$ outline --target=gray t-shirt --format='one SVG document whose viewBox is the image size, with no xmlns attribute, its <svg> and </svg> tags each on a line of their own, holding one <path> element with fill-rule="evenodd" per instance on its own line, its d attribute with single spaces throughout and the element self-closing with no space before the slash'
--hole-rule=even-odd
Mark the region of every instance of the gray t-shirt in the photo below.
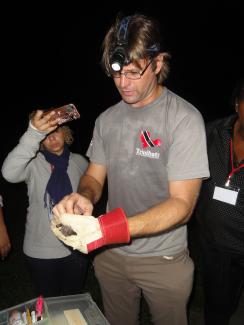
<svg viewBox="0 0 244 325">
<path fill-rule="evenodd" d="M 87 153 L 91 162 L 106 166 L 108 179 L 108 211 L 121 206 L 129 217 L 130 217 L 166 200 L 169 196 L 168 181 L 209 177 L 205 130 L 203 119 L 198 110 L 190 104 L 166 88 L 165 87 L 162 95 L 150 104 L 141 108 L 134 108 L 122 101 L 108 109 L 99 116 L 96 121 L 92 140 Z M 186 226 L 181 226 L 176 229 L 159 234 L 135 239 L 128 245 L 122 245 L 113 249 L 121 254 L 147 256 L 170 255 L 176 254 L 187 247 L 187 233 Z"/>
</svg>

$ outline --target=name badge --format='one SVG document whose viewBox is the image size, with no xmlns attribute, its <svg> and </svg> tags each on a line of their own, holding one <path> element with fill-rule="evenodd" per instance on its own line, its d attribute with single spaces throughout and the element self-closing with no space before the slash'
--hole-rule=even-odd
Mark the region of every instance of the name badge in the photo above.
<svg viewBox="0 0 244 325">
<path fill-rule="evenodd" d="M 213 199 L 221 201 L 232 205 L 236 205 L 236 203 L 238 195 L 239 189 L 231 188 L 227 188 L 216 186 L 215 187 L 213 197 Z"/>
</svg>

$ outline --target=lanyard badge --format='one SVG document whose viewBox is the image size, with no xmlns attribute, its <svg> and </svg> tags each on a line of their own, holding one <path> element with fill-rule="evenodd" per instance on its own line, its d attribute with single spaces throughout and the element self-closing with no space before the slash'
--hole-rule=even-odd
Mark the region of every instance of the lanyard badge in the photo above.
<svg viewBox="0 0 244 325">
<path fill-rule="evenodd" d="M 244 164 L 242 164 L 236 168 L 234 167 L 233 158 L 233 147 L 232 140 L 231 138 L 230 145 L 230 151 L 231 167 L 231 171 L 228 176 L 225 186 L 215 186 L 214 190 L 213 199 L 221 201 L 232 205 L 236 205 L 236 203 L 238 195 L 240 189 L 232 186 L 230 186 L 231 179 L 234 174 L 240 171 L 240 169 L 244 167 Z"/>
</svg>

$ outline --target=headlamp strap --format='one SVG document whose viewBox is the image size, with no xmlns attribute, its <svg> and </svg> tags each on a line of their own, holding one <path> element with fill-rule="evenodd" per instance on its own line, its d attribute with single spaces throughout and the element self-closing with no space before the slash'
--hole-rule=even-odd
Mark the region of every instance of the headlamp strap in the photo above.
<svg viewBox="0 0 244 325">
<path fill-rule="evenodd" d="M 131 19 L 131 16 L 127 16 L 121 20 L 120 26 L 117 34 L 118 44 L 118 45 L 122 45 L 127 43 L 127 32 L 129 23 Z"/>
</svg>

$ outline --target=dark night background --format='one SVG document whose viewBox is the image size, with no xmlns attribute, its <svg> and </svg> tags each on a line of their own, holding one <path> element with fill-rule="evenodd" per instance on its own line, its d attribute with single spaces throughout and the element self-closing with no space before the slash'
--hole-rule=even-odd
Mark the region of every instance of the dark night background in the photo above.
<svg viewBox="0 0 244 325">
<path fill-rule="evenodd" d="M 110 105 L 120 100 L 111 80 L 105 76 L 100 66 L 101 52 L 101 45 L 106 32 L 119 10 L 128 15 L 137 12 L 156 17 L 160 20 L 165 49 L 173 56 L 170 61 L 171 71 L 165 85 L 198 108 L 206 121 L 231 114 L 231 109 L 229 104 L 231 93 L 237 79 L 244 76 L 244 12 L 242 3 L 219 1 L 206 2 L 196 1 L 194 5 L 186 1 L 182 4 L 176 2 L 152 1 L 142 2 L 130 1 L 130 5 L 120 1 L 112 6 L 105 2 L 99 5 L 94 2 L 67 2 L 55 5 L 50 1 L 48 5 L 40 1 L 36 1 L 31 4 L 15 4 L 11 2 L 1 8 L 1 118 L 0 132 L 1 146 L 0 164 L 27 128 L 29 113 L 34 110 L 60 106 L 67 103 L 75 103 L 81 115 L 80 119 L 69 124 L 76 135 L 72 150 L 85 154 L 92 134 L 95 118 Z M 14 240 L 16 232 L 24 232 L 24 223 L 18 222 L 17 218 L 25 219 L 26 190 L 24 185 L 7 184 L 1 177 L 1 192 L 4 198 L 6 220 L 13 238 L 13 249 L 11 254 L 15 256 L 15 250 L 21 250 L 22 238 Z M 17 301 L 9 299 L 9 305 L 17 304 L 25 300 Z M 21 279 L 13 276 L 12 281 L 20 284 Z M 16 207 L 18 212 L 16 217 Z"/>
<path fill-rule="evenodd" d="M 128 15 L 138 11 L 158 18 L 161 22 L 163 39 L 166 50 L 171 54 L 171 72 L 166 84 L 172 90 L 189 101 L 199 109 L 206 120 L 223 116 L 229 114 L 229 98 L 236 79 L 244 75 L 244 49 L 243 32 L 244 12 L 241 5 L 220 2 L 202 3 L 178 5 L 172 1 L 170 6 L 164 1 L 137 5 L 135 1 L 130 6 L 124 2 L 114 8 L 105 3 L 98 8 L 94 2 L 85 4 L 91 9 L 78 8 L 78 4 L 46 5 L 39 1 L 27 6 L 10 4 L 2 11 L 1 32 L 2 63 L 1 68 L 2 89 L 1 108 L 1 152 L 3 157 L 16 144 L 19 137 L 26 129 L 29 112 L 36 109 L 54 107 L 71 102 L 75 103 L 81 114 L 81 120 L 70 123 L 76 135 L 75 150 L 85 152 L 91 137 L 94 121 L 97 115 L 119 99 L 117 92 L 112 81 L 105 76 L 100 66 L 102 40 L 107 30 L 117 13 L 121 11 Z M 163 9 L 158 8 L 159 3 Z"/>
</svg>

